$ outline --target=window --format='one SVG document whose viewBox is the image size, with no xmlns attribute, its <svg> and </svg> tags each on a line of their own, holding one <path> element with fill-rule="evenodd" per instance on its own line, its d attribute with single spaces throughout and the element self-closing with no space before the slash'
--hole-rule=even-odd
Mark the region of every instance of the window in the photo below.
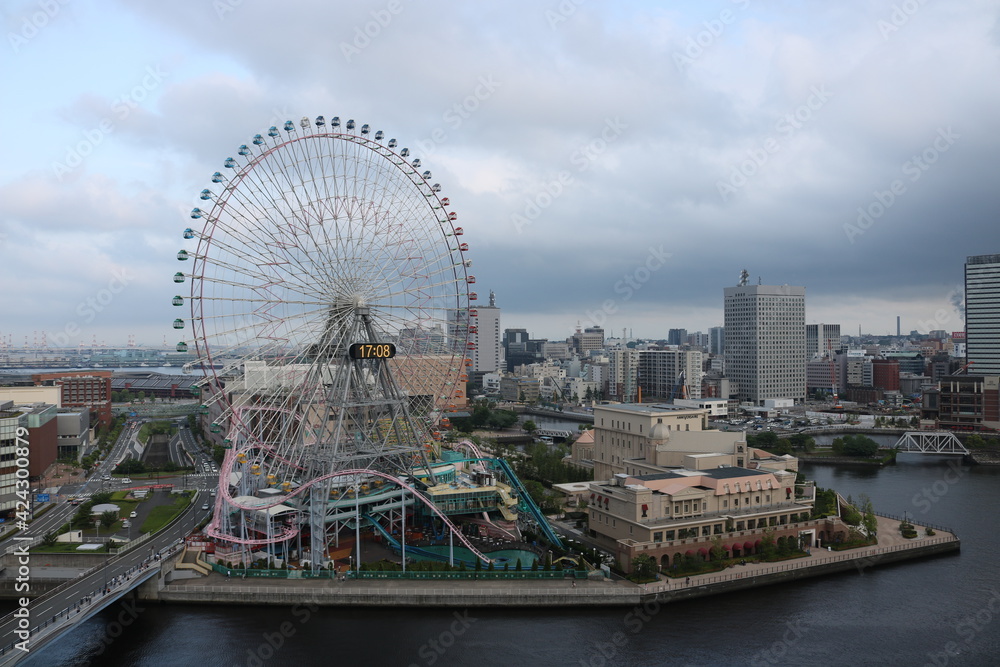
<svg viewBox="0 0 1000 667">
<path fill-rule="evenodd" d="M 664 532 L 660 531 L 658 532 L 654 532 L 652 541 L 657 542 L 662 542 L 663 540 L 663 533 Z"/>
</svg>

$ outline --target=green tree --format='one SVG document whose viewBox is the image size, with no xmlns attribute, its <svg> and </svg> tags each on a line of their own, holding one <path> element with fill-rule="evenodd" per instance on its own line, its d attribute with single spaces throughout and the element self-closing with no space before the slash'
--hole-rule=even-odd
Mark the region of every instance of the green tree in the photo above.
<svg viewBox="0 0 1000 667">
<path fill-rule="evenodd" d="M 874 511 L 873 504 L 870 498 L 866 493 L 859 496 L 860 507 L 863 514 L 861 523 L 867 534 L 870 538 L 875 538 L 877 534 L 878 524 L 877 516 Z"/>
<path fill-rule="evenodd" d="M 137 474 L 146 472 L 146 465 L 141 461 L 134 459 L 128 459 L 120 463 L 115 467 L 114 472 L 118 474 Z"/>
<path fill-rule="evenodd" d="M 749 434 L 747 437 L 748 446 L 758 448 L 770 452 L 778 446 L 779 439 L 776 433 L 769 431 L 765 431 L 757 434 Z"/>
<path fill-rule="evenodd" d="M 46 533 L 42 539 L 43 546 L 49 547 L 53 546 L 57 543 L 58 539 L 58 535 L 55 531 L 51 531 Z"/>
<path fill-rule="evenodd" d="M 712 541 L 712 545 L 710 549 L 710 558 L 713 563 L 720 563 L 725 558 L 727 553 L 723 545 L 723 541 L 721 536 L 716 536 Z"/>
<path fill-rule="evenodd" d="M 981 449 L 987 446 L 986 440 L 977 434 L 970 434 L 965 439 L 964 445 L 968 448 L 973 449 Z"/>
<path fill-rule="evenodd" d="M 653 580 L 657 578 L 657 567 L 656 560 L 652 557 L 646 554 L 640 554 L 632 559 L 631 564 L 631 573 L 634 580 L 640 582 Z"/>
<path fill-rule="evenodd" d="M 118 516 L 116 512 L 112 510 L 104 512 L 100 515 L 100 522 L 101 526 L 105 528 L 109 528 L 113 525 L 118 521 Z"/>
<path fill-rule="evenodd" d="M 761 552 L 765 560 L 772 560 L 776 557 L 777 553 L 776 541 L 772 530 L 766 530 L 761 540 Z"/>
<path fill-rule="evenodd" d="M 793 449 L 811 453 L 815 446 L 815 441 L 813 437 L 802 433 L 796 433 L 791 435 L 788 439 Z"/>
<path fill-rule="evenodd" d="M 869 437 L 861 435 L 848 435 L 843 438 L 843 453 L 848 456 L 863 457 L 871 457 L 878 453 L 878 444 Z"/>
<path fill-rule="evenodd" d="M 91 506 L 96 505 L 103 504 L 111 502 L 112 498 L 112 493 L 110 492 L 104 491 L 95 493 L 91 496 L 90 501 Z"/>
<path fill-rule="evenodd" d="M 532 420 L 526 420 L 522 425 L 522 429 L 529 434 L 532 434 L 538 430 L 537 424 Z"/>
<path fill-rule="evenodd" d="M 793 450 L 791 442 L 787 439 L 782 438 L 777 441 L 777 444 L 769 448 L 769 452 L 776 455 L 791 455 Z"/>
<path fill-rule="evenodd" d="M 861 514 L 853 505 L 845 505 L 842 509 L 842 520 L 849 525 L 854 526 L 860 525 L 862 520 Z"/>
<path fill-rule="evenodd" d="M 544 486 L 539 482 L 533 479 L 529 479 L 522 482 L 532 500 L 540 507 L 546 502 L 546 494 Z"/>
</svg>

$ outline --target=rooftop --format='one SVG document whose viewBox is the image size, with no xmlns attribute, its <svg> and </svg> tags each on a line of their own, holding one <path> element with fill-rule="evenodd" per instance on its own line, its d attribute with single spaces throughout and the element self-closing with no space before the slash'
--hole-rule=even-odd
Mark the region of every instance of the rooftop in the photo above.
<svg viewBox="0 0 1000 667">
<path fill-rule="evenodd" d="M 689 413 L 703 413 L 705 409 L 669 404 L 603 404 L 595 407 L 595 409 L 610 409 L 621 411 L 651 415 L 664 412 Z"/>
<path fill-rule="evenodd" d="M 629 477 L 643 482 L 669 479 L 680 479 L 695 476 L 703 476 L 715 479 L 730 479 L 740 477 L 754 477 L 764 474 L 759 470 L 753 470 L 737 467 L 725 467 L 706 470 L 696 471 L 681 469 L 669 472 L 648 475 L 634 476 Z"/>
</svg>

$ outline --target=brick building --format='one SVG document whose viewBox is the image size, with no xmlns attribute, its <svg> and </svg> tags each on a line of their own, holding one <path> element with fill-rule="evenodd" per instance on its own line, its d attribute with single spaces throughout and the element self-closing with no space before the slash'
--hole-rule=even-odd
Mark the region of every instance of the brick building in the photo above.
<svg viewBox="0 0 1000 667">
<path fill-rule="evenodd" d="M 112 422 L 111 401 L 111 371 L 78 371 L 32 374 L 32 382 L 37 386 L 58 386 L 61 390 L 61 405 L 65 408 L 88 408 L 91 413 L 91 423 L 108 425 Z"/>
</svg>

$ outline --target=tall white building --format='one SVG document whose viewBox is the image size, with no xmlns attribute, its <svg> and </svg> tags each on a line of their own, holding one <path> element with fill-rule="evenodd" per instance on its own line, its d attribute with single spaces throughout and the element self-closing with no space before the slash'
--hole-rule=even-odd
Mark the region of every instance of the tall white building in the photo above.
<svg viewBox="0 0 1000 667">
<path fill-rule="evenodd" d="M 638 363 L 639 383 L 642 387 L 644 399 L 667 400 L 672 396 L 676 398 L 700 399 L 703 374 L 703 365 L 704 353 L 699 350 L 685 350 L 670 349 L 666 350 L 640 350 Z M 675 392 L 681 382 L 681 390 Z"/>
<path fill-rule="evenodd" d="M 495 294 L 491 289 L 488 306 L 476 306 L 478 316 L 472 319 L 472 324 L 475 328 L 475 333 L 470 333 L 470 341 L 475 344 L 475 349 L 471 351 L 471 357 L 473 361 L 473 372 L 480 373 L 493 373 L 504 369 L 504 361 L 500 320 L 501 309 L 496 306 Z"/>
<path fill-rule="evenodd" d="M 626 348 L 613 350 L 608 353 L 609 360 L 607 397 L 619 401 L 631 403 L 638 401 L 638 374 L 639 350 Z"/>
<path fill-rule="evenodd" d="M 762 405 L 764 400 L 779 398 L 805 399 L 806 390 L 805 293 L 805 287 L 784 285 L 780 286 L 745 284 L 724 289 L 724 297 L 726 348 L 726 375 L 738 382 L 740 400 Z"/>
<path fill-rule="evenodd" d="M 968 369 L 968 374 L 996 376 L 1000 374 L 1000 254 L 967 257 L 965 268 L 966 360 L 972 364 Z"/>
<path fill-rule="evenodd" d="M 841 336 L 839 324 L 806 324 L 806 354 L 808 360 L 818 354 L 831 357 L 841 349 Z"/>
</svg>

